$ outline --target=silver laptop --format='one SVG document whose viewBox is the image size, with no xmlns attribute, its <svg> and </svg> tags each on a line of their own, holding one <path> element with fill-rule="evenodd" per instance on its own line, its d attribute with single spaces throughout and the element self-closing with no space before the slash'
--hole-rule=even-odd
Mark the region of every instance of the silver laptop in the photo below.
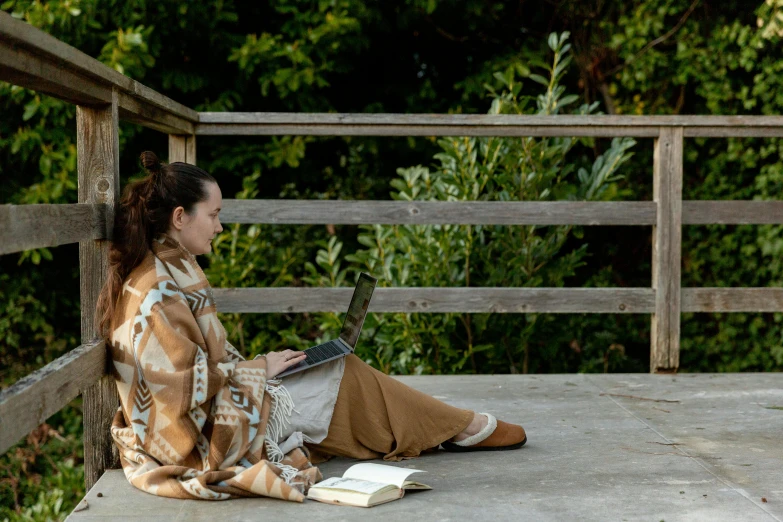
<svg viewBox="0 0 783 522">
<path fill-rule="evenodd" d="M 356 285 L 344 322 L 342 330 L 338 338 L 304 350 L 307 359 L 279 374 L 276 378 L 283 377 L 353 353 L 360 334 L 377 280 L 365 273 L 361 273 Z"/>
</svg>

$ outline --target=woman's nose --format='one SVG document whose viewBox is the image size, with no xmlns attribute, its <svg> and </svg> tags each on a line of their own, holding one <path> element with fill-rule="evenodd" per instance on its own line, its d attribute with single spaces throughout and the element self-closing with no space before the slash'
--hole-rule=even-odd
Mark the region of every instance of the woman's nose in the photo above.
<svg viewBox="0 0 783 522">
<path fill-rule="evenodd" d="M 223 230 L 222 224 L 218 221 L 217 233 L 221 233 Z"/>
</svg>

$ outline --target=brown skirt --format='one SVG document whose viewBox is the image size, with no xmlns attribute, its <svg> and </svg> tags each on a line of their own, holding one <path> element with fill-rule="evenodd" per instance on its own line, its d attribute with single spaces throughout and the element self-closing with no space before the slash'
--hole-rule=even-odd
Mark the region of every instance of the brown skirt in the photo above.
<svg viewBox="0 0 783 522">
<path fill-rule="evenodd" d="M 423 451 L 434 448 L 461 432 L 471 423 L 474 412 L 453 407 L 411 388 L 366 364 L 354 354 L 346 357 L 345 369 L 327 436 L 320 444 L 308 444 L 313 463 L 322 462 L 332 456 L 339 456 L 360 459 L 372 459 L 381 458 L 392 461 L 416 457 Z"/>
</svg>

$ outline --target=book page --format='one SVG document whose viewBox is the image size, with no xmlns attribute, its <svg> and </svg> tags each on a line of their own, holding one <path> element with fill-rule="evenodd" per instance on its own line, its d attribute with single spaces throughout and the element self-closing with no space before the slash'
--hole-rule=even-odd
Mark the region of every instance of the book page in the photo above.
<svg viewBox="0 0 783 522">
<path fill-rule="evenodd" d="M 333 477 L 324 480 L 311 487 L 314 488 L 336 489 L 347 490 L 368 494 L 369 495 L 388 487 L 389 484 L 357 479 Z"/>
<path fill-rule="evenodd" d="M 398 488 L 402 488 L 407 477 L 413 473 L 422 472 L 421 470 L 411 469 L 371 463 L 361 463 L 350 467 L 343 475 L 344 478 L 351 478 L 396 485 Z"/>
</svg>

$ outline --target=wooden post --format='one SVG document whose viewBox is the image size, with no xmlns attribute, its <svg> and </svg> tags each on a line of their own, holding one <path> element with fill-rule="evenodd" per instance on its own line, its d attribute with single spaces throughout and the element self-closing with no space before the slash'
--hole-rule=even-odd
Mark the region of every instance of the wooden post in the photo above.
<svg viewBox="0 0 783 522">
<path fill-rule="evenodd" d="M 77 107 L 78 198 L 80 203 L 104 204 L 106 211 L 106 237 L 111 239 L 119 183 L 118 94 L 114 88 L 111 104 L 99 107 Z M 118 467 L 118 454 L 110 435 L 111 420 L 117 409 L 119 401 L 115 383 L 106 367 L 110 359 L 105 354 L 104 374 L 97 383 L 83 391 L 85 484 L 87 491 L 92 487 L 106 469 Z M 99 337 L 94 318 L 98 296 L 107 276 L 109 240 L 80 241 L 79 248 L 80 266 L 81 332 L 83 345 L 92 342 Z"/>
<path fill-rule="evenodd" d="M 655 310 L 652 316 L 651 331 L 651 373 L 676 372 L 679 364 L 681 295 L 681 267 L 683 159 L 683 127 L 661 127 L 659 137 L 655 140 L 654 163 L 653 199 L 657 204 L 657 221 L 653 228 L 652 286 L 655 291 Z"/>
<path fill-rule="evenodd" d="M 177 135 L 169 134 L 169 150 L 168 159 L 169 163 L 178 162 L 183 162 L 196 165 L 196 135 Z"/>
</svg>

